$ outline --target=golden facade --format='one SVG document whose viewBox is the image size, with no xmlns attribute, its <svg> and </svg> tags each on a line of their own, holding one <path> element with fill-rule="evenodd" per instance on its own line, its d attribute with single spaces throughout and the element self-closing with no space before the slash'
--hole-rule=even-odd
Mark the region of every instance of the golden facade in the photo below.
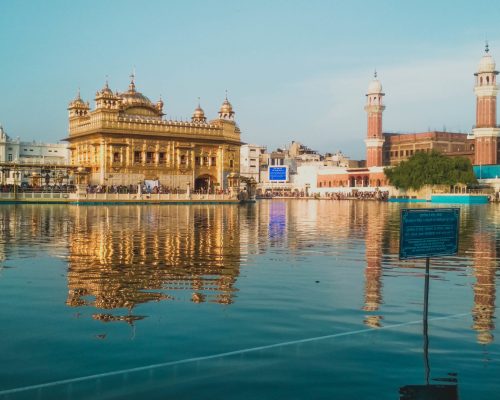
<svg viewBox="0 0 500 400">
<path fill-rule="evenodd" d="M 105 185 L 135 185 L 146 180 L 158 180 L 160 184 L 172 188 L 186 189 L 188 184 L 193 188 L 210 188 L 223 189 L 227 188 L 227 175 L 239 172 L 240 154 L 240 130 L 234 120 L 234 111 L 226 96 L 217 119 L 208 121 L 201 107 L 196 107 L 190 122 L 165 120 L 163 110 L 164 102 L 160 99 L 155 105 L 145 96 L 136 90 L 133 76 L 127 92 L 115 93 L 107 85 L 95 95 L 95 108 L 91 110 L 88 102 L 84 102 L 79 96 L 69 104 L 69 135 L 70 163 L 83 168 L 88 175 L 87 183 Z"/>
</svg>

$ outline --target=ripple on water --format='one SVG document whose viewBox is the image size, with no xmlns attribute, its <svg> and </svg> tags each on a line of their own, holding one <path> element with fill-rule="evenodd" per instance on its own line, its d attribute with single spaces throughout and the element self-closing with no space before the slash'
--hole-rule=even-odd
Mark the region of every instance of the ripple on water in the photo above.
<svg viewBox="0 0 500 400">
<path fill-rule="evenodd" d="M 201 392 L 214 399 L 232 392 L 231 398 L 394 398 L 402 385 L 422 383 L 422 319 L 424 260 L 400 262 L 398 255 L 400 205 L 377 202 L 276 200 L 246 206 L 218 205 L 124 206 L 4 205 L 0 207 L 0 302 L 9 306 L 0 311 L 4 339 L 0 351 L 9 369 L 0 373 L 0 389 L 165 362 L 175 361 L 327 335 L 348 335 L 223 357 L 148 373 L 149 385 L 141 384 L 142 375 L 130 373 L 110 381 L 106 390 L 89 381 L 84 388 L 95 398 L 119 396 L 124 387 L 152 398 L 168 395 L 188 399 Z M 461 398 L 488 398 L 499 391 L 498 376 L 497 278 L 500 252 L 497 225 L 500 221 L 500 208 L 496 205 L 461 208 L 460 244 L 458 256 L 431 260 L 429 316 L 441 318 L 429 323 L 431 374 L 440 377 L 457 371 Z M 40 392 L 41 398 L 54 398 L 52 391 Z M 79 386 L 72 386 L 77 399 Z"/>
</svg>

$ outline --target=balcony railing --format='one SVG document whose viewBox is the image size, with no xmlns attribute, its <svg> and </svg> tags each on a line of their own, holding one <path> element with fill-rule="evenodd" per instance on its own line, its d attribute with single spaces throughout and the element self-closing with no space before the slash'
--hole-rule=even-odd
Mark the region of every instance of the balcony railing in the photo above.
<svg viewBox="0 0 500 400">
<path fill-rule="evenodd" d="M 474 129 L 491 128 L 500 128 L 500 124 L 496 124 L 492 126 L 490 125 L 486 126 L 480 125 L 473 125 L 472 129 L 473 128 Z"/>
</svg>

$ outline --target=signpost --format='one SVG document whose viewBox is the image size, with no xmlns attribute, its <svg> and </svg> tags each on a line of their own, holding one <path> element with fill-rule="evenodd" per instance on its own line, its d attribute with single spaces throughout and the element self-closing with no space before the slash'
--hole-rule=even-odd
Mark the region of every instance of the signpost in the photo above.
<svg viewBox="0 0 500 400">
<path fill-rule="evenodd" d="M 414 209 L 401 209 L 399 259 L 405 259 L 426 258 L 424 298 L 423 323 L 424 343 L 424 356 L 426 384 L 426 388 L 430 389 L 429 382 L 430 370 L 428 354 L 428 306 L 430 257 L 450 256 L 458 253 L 460 208 L 414 208 Z"/>
<path fill-rule="evenodd" d="M 282 182 L 286 182 L 288 178 L 288 172 L 287 174 L 288 167 L 286 166 L 270 166 L 269 169 L 269 180 L 271 181 Z"/>
<path fill-rule="evenodd" d="M 417 209 L 402 209 L 401 214 L 400 247 L 400 259 L 426 258 L 438 256 L 456 255 L 458 251 L 458 231 L 460 212 L 460 208 L 419 208 Z"/>
</svg>

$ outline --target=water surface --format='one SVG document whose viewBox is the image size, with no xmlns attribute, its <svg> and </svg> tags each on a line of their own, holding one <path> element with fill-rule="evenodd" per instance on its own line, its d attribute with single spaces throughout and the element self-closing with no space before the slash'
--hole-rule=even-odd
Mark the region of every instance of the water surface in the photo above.
<svg viewBox="0 0 500 400">
<path fill-rule="evenodd" d="M 0 205 L 0 333 L 0 398 L 119 399 L 123 398 L 230 399 L 395 399 L 404 385 L 425 385 L 422 324 L 424 261 L 402 261 L 398 260 L 399 205 L 366 201 L 265 200 L 253 205 L 122 205 L 118 206 Z M 500 222 L 500 208 L 497 204 L 461 208 L 460 251 L 458 256 L 432 260 L 429 313 L 429 358 L 431 383 L 457 384 L 461 399 L 492 399 L 500 392 L 496 289 L 500 251 L 497 227 Z"/>
</svg>

